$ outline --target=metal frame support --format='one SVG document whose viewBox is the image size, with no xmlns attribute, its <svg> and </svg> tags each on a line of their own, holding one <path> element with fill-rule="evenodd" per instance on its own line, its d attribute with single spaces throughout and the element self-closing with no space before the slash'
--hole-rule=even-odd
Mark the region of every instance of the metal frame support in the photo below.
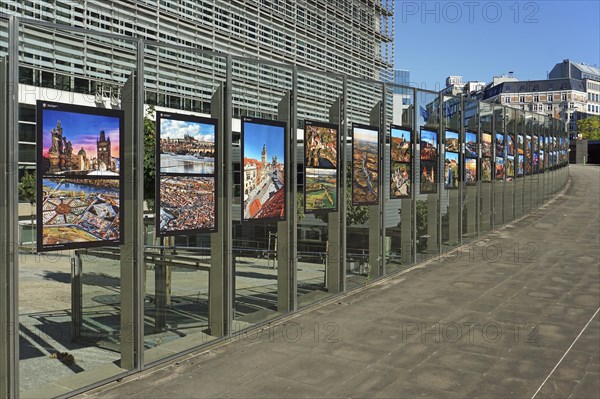
<svg viewBox="0 0 600 399">
<path fill-rule="evenodd" d="M 226 322 L 225 276 L 226 262 L 225 263 L 226 254 L 224 250 L 226 233 L 229 228 L 227 220 L 225 216 L 225 203 L 226 201 L 224 180 L 225 182 L 225 159 L 224 155 L 225 145 L 224 114 L 224 85 L 220 85 L 212 96 L 211 107 L 211 117 L 218 119 L 218 136 L 216 152 L 219 163 L 218 167 L 218 179 L 216 182 L 216 190 L 218 194 L 218 198 L 216 198 L 217 218 L 216 222 L 217 232 L 210 234 L 210 244 L 211 250 L 209 280 L 209 304 L 208 321 L 210 334 L 215 337 L 221 337 L 224 335 Z"/>
<path fill-rule="evenodd" d="M 340 222 L 341 222 L 341 207 L 343 200 L 341 195 L 337 195 L 337 211 L 328 213 L 328 219 L 327 223 L 328 235 L 326 274 L 327 276 L 326 285 L 329 293 L 339 293 L 341 288 L 341 246 L 342 234 Z M 344 164 L 340 160 L 344 147 L 341 146 L 341 137 L 343 133 L 341 126 L 343 99 L 343 93 L 332 105 L 329 109 L 329 122 L 338 125 L 338 130 L 340 137 L 338 141 L 338 171 L 337 175 L 340 189 L 345 183 L 340 178 Z"/>
<path fill-rule="evenodd" d="M 224 145 L 222 162 L 223 164 L 223 182 L 224 188 L 221 194 L 224 198 L 223 202 L 224 208 L 221 213 L 223 228 L 223 249 L 224 259 L 223 263 L 224 275 L 224 323 L 224 335 L 228 335 L 232 333 L 233 325 L 234 294 L 233 287 L 235 277 L 233 271 L 233 246 L 232 223 L 232 206 L 233 202 L 232 195 L 233 178 L 232 159 L 232 119 L 233 115 L 232 100 L 232 67 L 233 63 L 232 56 L 228 55 L 226 59 L 226 79 L 224 87 L 223 132 L 223 145 Z"/>
<path fill-rule="evenodd" d="M 0 182 L 1 191 L 4 195 L 0 197 L 0 214 L 2 222 L 0 226 L 0 282 L 0 345 L 2 345 L 0 359 L 0 396 L 7 397 L 17 397 L 19 393 L 19 374 L 18 369 L 19 355 L 18 286 L 18 143 L 18 41 L 19 19 L 12 15 L 9 20 L 8 45 L 8 56 L 0 62 Z"/>
<path fill-rule="evenodd" d="M 417 167 L 419 166 L 416 156 L 416 144 L 419 138 L 420 140 L 417 119 L 418 114 L 417 110 L 418 102 L 418 90 L 413 88 L 413 96 L 412 121 L 413 129 L 412 152 L 413 186 L 411 200 L 411 217 L 412 221 L 411 226 L 411 237 L 412 249 L 411 264 L 415 264 L 417 261 L 417 228 L 416 230 L 417 222 L 417 209 L 416 205 L 417 199 L 417 188 L 415 183 L 416 179 L 415 178 L 419 172 Z"/>
<path fill-rule="evenodd" d="M 378 198 L 378 205 L 374 205 L 368 206 L 369 222 L 368 220 L 369 232 L 369 256 L 370 274 L 371 278 L 376 278 L 383 275 L 382 258 L 382 239 L 384 236 L 382 233 L 382 207 L 383 197 L 381 191 L 383 186 L 382 181 L 383 162 L 382 159 L 383 151 L 381 142 L 383 137 L 385 137 L 385 127 L 382 123 L 382 117 L 384 106 L 384 100 L 379 100 L 372 109 L 370 115 L 370 124 L 379 128 L 378 146 L 379 160 Z"/>
<path fill-rule="evenodd" d="M 348 114 L 348 80 L 346 76 L 343 76 L 342 83 L 342 104 L 340 114 L 340 122 L 341 140 L 339 164 L 340 176 L 340 191 L 339 195 L 340 199 L 339 204 L 340 221 L 339 258 L 339 271 L 340 287 L 339 291 L 345 292 L 347 287 L 346 282 L 346 263 L 347 245 L 346 241 L 347 231 L 347 224 L 346 220 L 347 208 L 346 196 L 348 195 L 346 182 L 347 180 L 347 142 L 349 125 Z"/>
</svg>

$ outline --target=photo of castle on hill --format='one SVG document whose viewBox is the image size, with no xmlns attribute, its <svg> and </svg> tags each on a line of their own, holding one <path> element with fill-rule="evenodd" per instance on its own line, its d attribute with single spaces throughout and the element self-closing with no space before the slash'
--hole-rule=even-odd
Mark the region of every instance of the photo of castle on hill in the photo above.
<svg viewBox="0 0 600 399">
<path fill-rule="evenodd" d="M 209 119 L 163 113 L 159 113 L 157 120 L 157 136 L 159 137 L 160 173 L 187 174 L 214 174 L 215 168 L 215 143 L 216 121 Z"/>
</svg>

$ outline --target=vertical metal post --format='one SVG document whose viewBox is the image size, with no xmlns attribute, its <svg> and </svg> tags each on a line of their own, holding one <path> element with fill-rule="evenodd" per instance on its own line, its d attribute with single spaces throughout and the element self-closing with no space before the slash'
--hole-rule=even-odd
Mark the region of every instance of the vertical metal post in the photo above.
<svg viewBox="0 0 600 399">
<path fill-rule="evenodd" d="M 437 162 L 438 172 L 436 177 L 438 186 L 437 193 L 437 217 L 438 215 L 437 224 L 437 254 L 439 258 L 442 253 L 442 206 L 441 202 L 443 185 L 444 167 L 444 161 L 441 156 L 443 132 L 442 116 L 443 102 L 443 96 L 440 92 L 438 95 L 438 110 L 437 114 L 438 134 Z"/>
<path fill-rule="evenodd" d="M 379 160 L 379 172 L 377 201 L 378 205 L 372 205 L 368 206 L 368 213 L 369 217 L 368 221 L 369 235 L 369 253 L 370 277 L 376 278 L 382 275 L 382 262 L 381 246 L 382 236 L 381 232 L 382 226 L 382 217 L 381 212 L 382 204 L 381 185 L 382 175 L 382 163 L 381 158 L 382 154 L 381 137 L 384 136 L 382 121 L 382 101 L 380 100 L 372 109 L 370 115 L 370 124 L 379 128 L 378 146 Z"/>
<path fill-rule="evenodd" d="M 225 216 L 225 189 L 224 185 L 225 175 L 224 143 L 225 139 L 224 128 L 224 85 L 220 85 L 212 96 L 211 107 L 211 117 L 218 119 L 217 144 L 216 153 L 218 162 L 217 167 L 217 179 L 215 183 L 217 195 L 215 199 L 215 204 L 217 212 L 217 219 L 214 221 L 218 232 L 210 234 L 210 245 L 211 243 L 209 282 L 209 310 L 208 321 L 210 334 L 215 337 L 220 337 L 224 335 L 225 328 L 225 317 L 226 313 L 225 304 L 225 259 L 224 244 L 226 232 L 228 228 Z"/>
<path fill-rule="evenodd" d="M 233 115 L 232 102 L 232 67 L 233 63 L 232 56 L 228 55 L 226 59 L 226 77 L 224 93 L 223 126 L 223 167 L 224 171 L 223 176 L 223 190 L 220 195 L 223 199 L 222 219 L 223 227 L 223 264 L 225 289 L 224 296 L 225 321 L 224 335 L 229 335 L 232 331 L 234 301 L 233 282 L 235 277 L 233 271 L 233 257 L 232 216 L 232 207 L 233 203 L 232 196 L 233 180 L 232 157 L 232 119 Z"/>
<path fill-rule="evenodd" d="M 298 184 L 297 179 L 297 166 L 298 162 L 297 157 L 298 140 L 297 121 L 298 77 L 297 67 L 294 65 L 292 69 L 292 86 L 290 102 L 290 177 L 290 198 L 289 202 L 290 206 L 289 233 L 289 241 L 288 249 L 290 264 L 289 288 L 290 311 L 296 311 L 298 307 L 297 284 L 297 265 L 298 261 L 297 252 L 297 231 L 298 227 L 297 212 L 297 188 Z"/>
<path fill-rule="evenodd" d="M 348 117 L 348 90 L 347 77 L 343 76 L 342 85 L 343 83 L 342 104 L 340 116 L 341 122 L 340 126 L 342 141 L 339 161 L 340 177 L 341 175 L 340 194 L 340 235 L 339 244 L 340 242 L 339 253 L 340 264 L 339 267 L 340 291 L 346 291 L 346 244 L 347 226 L 346 222 L 347 206 L 346 196 L 348 195 L 347 190 L 347 161 L 346 157 L 347 153 Z"/>
<path fill-rule="evenodd" d="M 463 214 L 464 206 L 463 206 L 465 187 L 465 180 L 464 173 L 466 166 L 465 148 L 466 144 L 465 138 L 464 115 L 465 115 L 464 104 L 464 98 L 461 95 L 459 105 L 459 114 L 458 118 L 459 124 L 459 144 L 460 148 L 459 152 L 460 176 L 459 182 L 458 219 L 458 224 L 459 244 L 462 245 L 463 241 Z"/>
<path fill-rule="evenodd" d="M 337 203 L 337 211 L 328 213 L 327 230 L 328 228 L 328 238 L 326 272 L 326 281 L 328 293 L 336 293 L 340 292 L 341 286 L 341 253 L 340 249 L 342 244 L 341 239 L 340 217 L 342 204 L 344 201 L 342 196 L 338 195 L 336 199 Z M 342 94 L 332 105 L 329 110 L 329 122 L 338 125 L 338 130 L 340 138 L 338 140 L 338 186 L 341 194 L 341 188 L 346 183 L 341 179 L 342 171 L 345 165 L 341 161 L 341 155 L 344 151 L 344 147 L 339 144 L 342 142 L 341 138 L 344 133 L 341 127 L 341 109 L 343 100 Z"/>
<path fill-rule="evenodd" d="M 419 172 L 420 174 L 418 167 L 420 166 L 416 158 L 416 147 L 417 139 L 419 136 L 417 119 L 418 89 L 413 89 L 413 110 L 412 120 L 413 126 L 412 155 L 413 185 L 411 202 L 412 236 L 411 234 L 412 250 L 412 264 L 417 263 L 417 199 L 415 178 Z"/>
<path fill-rule="evenodd" d="M 477 183 L 475 189 L 475 225 L 474 238 L 479 236 L 481 220 L 481 203 L 483 194 L 482 193 L 482 166 L 483 162 L 482 151 L 482 144 L 481 121 L 481 111 L 480 107 L 479 102 L 476 102 L 476 120 L 477 150 Z"/>
<path fill-rule="evenodd" d="M 0 210 L 0 286 L 0 346 L 0 396 L 7 397 L 17 397 L 19 393 L 19 351 L 18 290 L 18 136 L 18 43 L 19 19 L 12 15 L 9 20 L 8 41 L 8 56 L 0 64 Z"/>
<path fill-rule="evenodd" d="M 144 42 L 140 39 L 137 44 L 137 67 L 123 87 L 122 105 L 125 115 L 124 154 L 123 169 L 125 174 L 122 204 L 124 217 L 123 224 L 123 243 L 121 250 L 121 368 L 128 369 L 141 369 L 143 365 L 143 341 L 144 327 L 143 322 L 144 290 L 142 277 L 145 272 L 144 253 L 143 196 L 143 162 L 144 158 L 143 103 L 144 90 L 143 85 L 144 51 Z"/>
<path fill-rule="evenodd" d="M 76 250 L 73 257 L 71 259 L 71 319 L 71 342 L 77 342 L 81 335 L 83 309 L 82 300 L 82 261 L 80 251 Z"/>
<path fill-rule="evenodd" d="M 385 207 L 388 196 L 385 195 L 385 174 L 389 174 L 389 165 L 386 167 L 385 159 L 386 137 L 388 131 L 387 118 L 387 85 L 384 81 L 382 87 L 381 114 L 380 118 L 379 159 L 379 187 L 378 191 L 379 201 L 379 223 L 380 227 L 379 232 L 379 242 L 380 246 L 379 250 L 380 256 L 379 276 L 382 276 L 386 274 L 386 239 L 385 216 Z"/>
</svg>

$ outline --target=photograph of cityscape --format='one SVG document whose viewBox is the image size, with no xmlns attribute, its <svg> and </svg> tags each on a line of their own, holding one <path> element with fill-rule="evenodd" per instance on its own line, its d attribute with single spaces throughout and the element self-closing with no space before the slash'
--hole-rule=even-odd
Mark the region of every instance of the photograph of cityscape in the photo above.
<svg viewBox="0 0 600 399">
<path fill-rule="evenodd" d="M 437 167 L 436 162 L 422 161 L 420 164 L 420 194 L 428 194 L 437 193 Z"/>
<path fill-rule="evenodd" d="M 211 176 L 180 176 L 160 175 L 159 207 L 159 227 L 161 234 L 165 234 L 181 232 L 208 231 L 214 230 L 215 226 L 215 178 Z"/>
<path fill-rule="evenodd" d="M 411 163 L 411 147 L 412 141 L 411 136 L 411 132 L 394 126 L 392 125 L 390 129 L 391 139 L 391 162 L 402 162 Z"/>
<path fill-rule="evenodd" d="M 524 137 L 522 134 L 518 134 L 517 137 L 517 153 L 520 154 L 524 154 Z"/>
<path fill-rule="evenodd" d="M 411 195 L 411 189 L 412 185 L 411 178 L 411 163 L 406 163 L 392 162 L 391 172 L 390 187 L 390 196 L 392 199 L 405 198 L 409 198 Z"/>
<path fill-rule="evenodd" d="M 532 163 L 533 173 L 538 173 L 539 161 L 539 156 L 537 152 L 534 152 L 533 155 Z"/>
<path fill-rule="evenodd" d="M 421 130 L 420 145 L 420 161 L 437 161 L 437 133 L 432 131 L 426 130 Z"/>
<path fill-rule="evenodd" d="M 38 101 L 38 142 L 42 143 L 38 160 L 38 170 L 41 176 L 114 177 L 119 177 L 120 167 L 120 142 L 122 126 L 122 111 L 100 110 L 94 108 L 44 102 Z"/>
<path fill-rule="evenodd" d="M 318 123 L 305 121 L 304 132 L 305 167 L 337 168 L 338 130 L 337 126 L 328 124 Z"/>
<path fill-rule="evenodd" d="M 492 135 L 487 133 L 482 132 L 481 136 L 482 144 L 482 156 L 485 157 L 491 158 L 492 154 Z"/>
<path fill-rule="evenodd" d="M 305 213 L 324 211 L 335 211 L 337 207 L 337 169 L 311 168 L 307 168 L 305 174 Z"/>
<path fill-rule="evenodd" d="M 39 252 L 53 250 L 70 249 L 104 245 L 118 245 L 121 239 L 120 223 L 121 155 L 120 146 L 123 128 L 123 112 L 118 110 L 102 109 L 49 102 L 37 101 L 37 139 L 40 144 L 37 150 L 37 226 L 37 248 Z"/>
<path fill-rule="evenodd" d="M 242 221 L 261 220 L 285 220 L 285 177 L 284 173 L 285 157 L 285 140 L 286 124 L 278 121 L 244 117 L 242 121 L 241 138 L 243 169 L 241 183 Z"/>
<path fill-rule="evenodd" d="M 158 160 L 160 173 L 185 174 L 183 173 L 213 175 L 215 168 L 215 135 L 217 127 L 217 121 L 213 119 L 202 118 L 186 115 L 169 114 L 158 111 L 156 120 L 158 144 Z"/>
<path fill-rule="evenodd" d="M 378 205 L 379 162 L 378 139 L 380 131 L 375 127 L 353 124 L 352 147 L 352 205 Z"/>
<path fill-rule="evenodd" d="M 460 176 L 459 175 L 459 154 L 454 152 L 446 152 L 444 166 L 445 164 L 444 177 L 444 189 L 457 189 L 460 187 L 458 185 Z"/>
<path fill-rule="evenodd" d="M 522 177 L 524 174 L 524 157 L 522 154 L 518 154 L 517 163 L 517 177 Z"/>
<path fill-rule="evenodd" d="M 506 147 L 508 156 L 509 155 L 515 155 L 514 150 L 515 152 L 514 141 L 514 134 L 507 134 L 507 145 Z"/>
<path fill-rule="evenodd" d="M 477 158 L 477 137 L 475 133 L 469 132 L 465 132 L 465 156 L 468 157 L 473 158 Z"/>
<path fill-rule="evenodd" d="M 482 168 L 482 173 L 481 178 L 482 182 L 491 182 L 492 178 L 492 173 L 491 158 L 482 158 L 481 163 Z"/>
<path fill-rule="evenodd" d="M 514 156 L 510 155 L 508 155 L 506 159 L 506 165 L 505 169 L 506 179 L 508 181 L 512 181 L 515 174 Z"/>
<path fill-rule="evenodd" d="M 456 152 L 456 153 L 460 152 L 460 150 L 459 133 L 447 130 L 445 133 L 445 151 Z"/>
<path fill-rule="evenodd" d="M 546 166 L 545 153 L 545 151 L 541 149 L 540 148 L 539 155 L 539 167 L 538 172 L 540 173 L 544 173 L 544 170 Z"/>
<path fill-rule="evenodd" d="M 477 179 L 477 159 L 475 158 L 466 158 L 465 161 L 465 182 L 467 186 L 469 186 L 476 185 Z"/>
<path fill-rule="evenodd" d="M 118 179 L 85 179 L 57 177 L 53 178 L 44 178 L 42 182 L 40 208 L 38 215 L 38 226 L 42 226 L 38 233 L 38 251 L 78 248 L 90 246 L 116 244 L 120 243 L 120 195 Z"/>
<path fill-rule="evenodd" d="M 157 170 L 156 189 L 156 234 L 160 237 L 216 231 L 215 218 L 216 211 L 215 198 L 216 164 L 217 120 L 188 115 L 161 112 L 157 112 L 156 123 L 157 128 L 156 143 Z"/>
<path fill-rule="evenodd" d="M 498 180 L 503 180 L 504 178 L 504 158 L 500 157 L 496 157 L 495 162 L 495 179 Z"/>
<path fill-rule="evenodd" d="M 532 144 L 531 137 L 532 136 L 528 135 L 525 138 L 525 161 L 524 159 L 525 167 L 525 174 L 528 175 L 532 174 Z"/>
<path fill-rule="evenodd" d="M 496 133 L 496 140 L 495 147 L 496 157 L 504 157 L 504 135 L 502 134 Z"/>
</svg>

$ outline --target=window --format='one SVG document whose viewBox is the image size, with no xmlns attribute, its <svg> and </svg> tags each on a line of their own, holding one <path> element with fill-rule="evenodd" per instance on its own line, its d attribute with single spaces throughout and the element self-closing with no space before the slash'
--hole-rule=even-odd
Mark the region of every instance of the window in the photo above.
<svg viewBox="0 0 600 399">
<path fill-rule="evenodd" d="M 553 107 L 552 108 L 552 104 L 548 104 L 547 106 L 547 110 L 551 111 Z"/>
<path fill-rule="evenodd" d="M 547 100 L 548 102 L 552 102 L 553 100 L 553 94 L 548 94 L 547 96 Z"/>
<path fill-rule="evenodd" d="M 561 96 L 561 101 L 566 101 L 567 99 L 567 95 L 566 93 L 562 93 Z"/>
<path fill-rule="evenodd" d="M 534 95 L 533 97 L 533 101 L 535 102 L 539 102 L 539 95 Z"/>
<path fill-rule="evenodd" d="M 507 103 L 510 103 L 510 98 L 511 97 L 507 96 L 503 99 L 506 100 L 503 102 Z"/>
<path fill-rule="evenodd" d="M 520 96 L 519 102 L 523 103 L 527 100 L 525 100 L 525 96 Z"/>
</svg>

